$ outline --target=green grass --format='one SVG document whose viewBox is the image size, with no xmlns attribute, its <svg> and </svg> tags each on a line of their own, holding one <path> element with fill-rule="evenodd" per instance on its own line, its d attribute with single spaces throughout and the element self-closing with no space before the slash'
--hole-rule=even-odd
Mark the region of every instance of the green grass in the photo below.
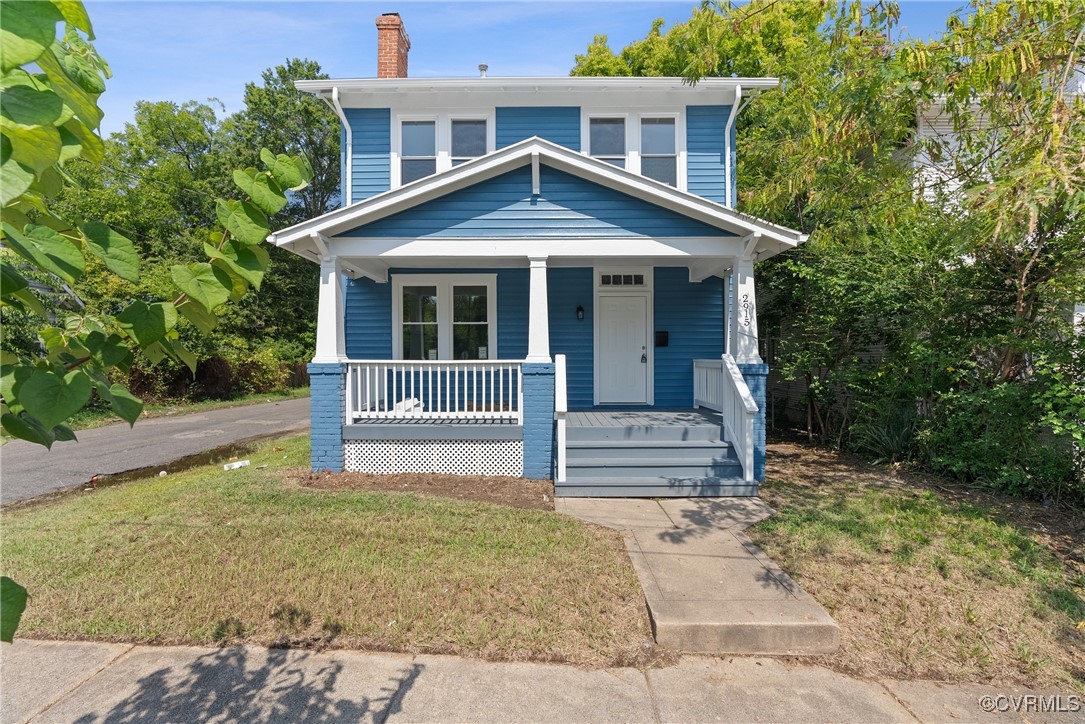
<svg viewBox="0 0 1085 724">
<path fill-rule="evenodd" d="M 889 468 L 869 468 L 844 459 L 806 452 L 812 465 L 781 464 L 773 468 L 764 495 L 779 513 L 750 530 L 751 536 L 829 610 L 842 626 L 842 650 L 830 663 L 868 675 L 1012 683 L 1085 689 L 1085 566 L 1057 554 L 1038 519 L 1060 515 L 1023 502 L 1001 507 L 982 495 L 959 490 L 949 494 L 937 487 L 940 481 L 918 478 L 899 479 Z"/>
<path fill-rule="evenodd" d="M 230 400 L 208 400 L 197 402 L 151 403 L 145 405 L 143 417 L 148 418 L 183 414 L 251 405 L 306 397 L 310 394 L 308 386 L 247 395 Z M 109 409 L 84 408 L 71 418 L 69 425 L 73 430 L 89 429 L 124 422 Z"/>
<path fill-rule="evenodd" d="M 458 653 L 489 658 L 569 661 L 592 665 L 638 663 L 650 638 L 641 592 L 618 534 L 555 513 L 405 494 L 310 490 L 292 481 L 308 457 L 308 439 L 304 436 L 262 443 L 246 455 L 252 466 L 224 473 L 220 464 L 74 495 L 46 504 L 4 511 L 0 569 L 25 585 L 32 597 L 19 634 L 32 637 L 196 644 L 239 642 Z"/>
</svg>

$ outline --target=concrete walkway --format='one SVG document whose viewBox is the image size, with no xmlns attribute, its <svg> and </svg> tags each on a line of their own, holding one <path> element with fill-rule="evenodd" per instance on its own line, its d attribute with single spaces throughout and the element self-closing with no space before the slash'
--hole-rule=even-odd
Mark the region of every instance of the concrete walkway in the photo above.
<svg viewBox="0 0 1085 724">
<path fill-rule="evenodd" d="M 10 503 L 83 485 L 95 475 L 111 475 L 152 466 L 165 466 L 182 458 L 255 437 L 305 430 L 309 424 L 309 398 L 288 400 L 141 420 L 133 427 L 123 423 L 77 432 L 78 442 L 61 442 L 49 449 L 23 441 L 13 441 L 3 446 L 0 486 L 0 503 Z"/>
<path fill-rule="evenodd" d="M 323 653 L 243 647 L 218 649 L 107 644 L 20 641 L 0 647 L 0 720 L 5 724 L 20 722 L 351 722 L 707 722 L 1022 722 L 1079 722 L 1082 713 L 1016 713 L 1011 698 L 1034 693 L 976 685 L 946 685 L 930 682 L 857 680 L 820 667 L 787 665 L 773 659 L 685 657 L 674 667 L 644 671 L 633 669 L 588 670 L 549 664 L 490 663 L 453 657 L 328 651 Z M 1009 712 L 987 714 L 982 702 Z M 1065 695 L 1055 702 L 1072 709 L 1073 699 Z"/>
<path fill-rule="evenodd" d="M 789 655 L 831 654 L 839 645 L 839 629 L 828 613 L 755 545 L 743 530 L 772 514 L 771 509 L 759 499 L 735 497 L 675 499 L 557 498 L 557 511 L 623 531 L 628 552 L 643 587 L 658 644 L 684 652 Z"/>
</svg>

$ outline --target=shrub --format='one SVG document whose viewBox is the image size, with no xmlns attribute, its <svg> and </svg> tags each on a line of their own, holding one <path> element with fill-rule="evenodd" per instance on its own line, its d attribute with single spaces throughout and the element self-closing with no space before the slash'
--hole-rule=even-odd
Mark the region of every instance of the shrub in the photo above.
<svg viewBox="0 0 1085 724">
<path fill-rule="evenodd" d="M 272 391 L 283 388 L 286 383 L 288 376 L 285 366 L 273 350 L 265 348 L 248 353 L 235 363 L 233 384 L 235 394 L 240 395 Z"/>
<path fill-rule="evenodd" d="M 199 362 L 196 371 L 197 395 L 198 399 L 211 399 L 226 400 L 231 398 L 234 380 L 234 373 L 232 365 L 223 356 L 215 355 Z"/>
</svg>

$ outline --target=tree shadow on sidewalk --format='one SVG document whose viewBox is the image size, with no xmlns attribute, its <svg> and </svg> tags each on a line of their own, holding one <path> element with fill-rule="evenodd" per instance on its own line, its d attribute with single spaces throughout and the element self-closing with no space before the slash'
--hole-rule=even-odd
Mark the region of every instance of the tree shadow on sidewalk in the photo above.
<svg viewBox="0 0 1085 724">
<path fill-rule="evenodd" d="M 321 655 L 285 649 L 253 650 L 237 647 L 208 652 L 183 666 L 162 666 L 138 679 L 136 692 L 104 714 L 89 714 L 76 720 L 80 724 L 92 722 L 190 722 L 201 721 L 288 722 L 381 722 L 399 710 L 404 697 L 424 670 L 424 666 L 406 661 L 394 672 L 385 665 L 375 665 L 371 670 L 359 661 L 344 678 L 344 663 L 332 654 Z"/>
</svg>

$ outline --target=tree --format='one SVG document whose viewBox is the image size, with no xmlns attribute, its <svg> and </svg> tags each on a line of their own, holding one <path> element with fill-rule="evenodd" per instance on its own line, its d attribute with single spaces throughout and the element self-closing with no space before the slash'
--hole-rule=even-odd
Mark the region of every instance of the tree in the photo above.
<svg viewBox="0 0 1085 724">
<path fill-rule="evenodd" d="M 268 218 L 287 204 L 286 191 L 301 191 L 311 173 L 306 160 L 262 150 L 260 157 L 267 170 L 248 168 L 234 171 L 233 180 L 247 198 L 214 202 L 217 227 L 201 240 L 204 261 L 173 264 L 168 268 L 172 286 L 165 302 L 143 297 L 95 314 L 81 310 L 51 320 L 27 277 L 42 273 L 55 289 L 77 283 L 91 269 L 134 283 L 140 282 L 141 260 L 132 241 L 101 221 L 74 209 L 73 216 L 61 216 L 53 202 L 69 180 L 66 167 L 75 159 L 101 160 L 104 146 L 96 131 L 102 115 L 97 103 L 109 68 L 92 47 L 93 29 L 82 3 L 71 0 L 51 2 L 5 3 L 0 60 L 3 88 L 0 104 L 0 201 L 3 211 L 0 263 L 0 310 L 40 316 L 39 347 L 0 352 L 0 425 L 4 434 L 49 447 L 55 442 L 76 440 L 65 421 L 97 394 L 132 425 L 141 413 L 142 403 L 109 375 L 115 369 L 125 370 L 139 353 L 154 363 L 170 358 L 194 368 L 195 356 L 179 341 L 178 320 L 183 317 L 203 331 L 215 327 L 219 308 L 243 298 L 249 287 L 260 288 L 269 258 L 261 245 L 270 229 Z M 5 576 L 0 581 L 0 638 L 10 642 L 26 602 L 26 590 Z M 185 157 L 189 146 L 179 143 L 178 152 Z M 57 37 L 58 23 L 63 23 L 63 34 Z"/>
</svg>

